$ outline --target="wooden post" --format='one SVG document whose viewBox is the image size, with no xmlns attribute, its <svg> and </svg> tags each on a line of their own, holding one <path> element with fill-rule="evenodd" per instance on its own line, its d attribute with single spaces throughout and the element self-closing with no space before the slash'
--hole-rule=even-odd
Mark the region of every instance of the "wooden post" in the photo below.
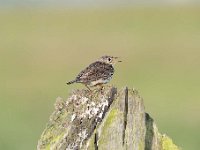
<svg viewBox="0 0 200 150">
<path fill-rule="evenodd" d="M 143 101 L 136 90 L 125 88 L 118 91 L 114 86 L 106 86 L 102 91 L 94 90 L 92 92 L 87 90 L 75 90 L 66 101 L 61 98 L 57 98 L 55 105 L 55 110 L 50 117 L 49 121 L 38 142 L 37 149 L 40 150 L 78 150 L 80 149 L 87 150 L 177 150 L 179 149 L 168 136 L 160 134 L 152 118 L 145 111 Z"/>
</svg>

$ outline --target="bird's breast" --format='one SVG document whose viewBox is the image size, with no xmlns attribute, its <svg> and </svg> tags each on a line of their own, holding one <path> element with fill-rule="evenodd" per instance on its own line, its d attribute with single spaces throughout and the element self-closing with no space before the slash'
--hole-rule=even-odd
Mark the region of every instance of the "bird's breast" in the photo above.
<svg viewBox="0 0 200 150">
<path fill-rule="evenodd" d="M 106 79 L 101 79 L 94 81 L 90 82 L 89 86 L 93 86 L 101 84 L 105 84 L 109 82 L 111 78 L 108 79 L 104 80 Z"/>
</svg>

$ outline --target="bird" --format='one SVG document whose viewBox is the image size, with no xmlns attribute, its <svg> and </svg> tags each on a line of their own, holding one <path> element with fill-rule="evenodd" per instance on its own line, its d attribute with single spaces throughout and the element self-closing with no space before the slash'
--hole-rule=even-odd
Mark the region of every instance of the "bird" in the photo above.
<svg viewBox="0 0 200 150">
<path fill-rule="evenodd" d="M 66 83 L 68 85 L 75 83 L 81 83 L 83 84 L 91 91 L 90 87 L 100 86 L 102 90 L 103 84 L 109 83 L 108 82 L 111 80 L 114 73 L 114 66 L 117 62 L 121 62 L 121 60 L 118 60 L 119 57 L 108 56 L 106 55 L 101 57 L 94 62 L 92 63 L 78 74 L 75 79 Z"/>
</svg>

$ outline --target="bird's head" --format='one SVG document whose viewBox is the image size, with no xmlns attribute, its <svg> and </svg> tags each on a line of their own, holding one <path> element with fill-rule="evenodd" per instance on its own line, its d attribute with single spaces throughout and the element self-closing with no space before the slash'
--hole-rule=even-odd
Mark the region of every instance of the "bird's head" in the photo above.
<svg viewBox="0 0 200 150">
<path fill-rule="evenodd" d="M 122 62 L 119 60 L 118 61 L 119 57 L 107 56 L 101 56 L 103 57 L 99 58 L 99 61 L 102 62 L 112 65 L 114 65 L 118 62 Z"/>
</svg>

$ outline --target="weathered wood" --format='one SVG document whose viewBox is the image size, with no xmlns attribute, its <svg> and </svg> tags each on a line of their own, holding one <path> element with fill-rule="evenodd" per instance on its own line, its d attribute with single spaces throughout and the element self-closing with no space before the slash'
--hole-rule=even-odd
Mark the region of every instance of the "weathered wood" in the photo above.
<svg viewBox="0 0 200 150">
<path fill-rule="evenodd" d="M 55 105 L 55 110 L 51 116 L 49 121 L 38 142 L 37 150 L 49 149 L 54 150 L 77 150 L 81 149 L 96 150 L 163 150 L 178 150 L 179 148 L 173 144 L 172 140 L 165 135 L 160 134 L 153 120 L 145 111 L 143 101 L 136 90 L 126 88 L 118 91 L 114 86 L 107 86 L 101 91 L 95 90 L 91 92 L 86 90 L 74 90 L 66 101 L 61 98 L 57 98 Z"/>
</svg>

